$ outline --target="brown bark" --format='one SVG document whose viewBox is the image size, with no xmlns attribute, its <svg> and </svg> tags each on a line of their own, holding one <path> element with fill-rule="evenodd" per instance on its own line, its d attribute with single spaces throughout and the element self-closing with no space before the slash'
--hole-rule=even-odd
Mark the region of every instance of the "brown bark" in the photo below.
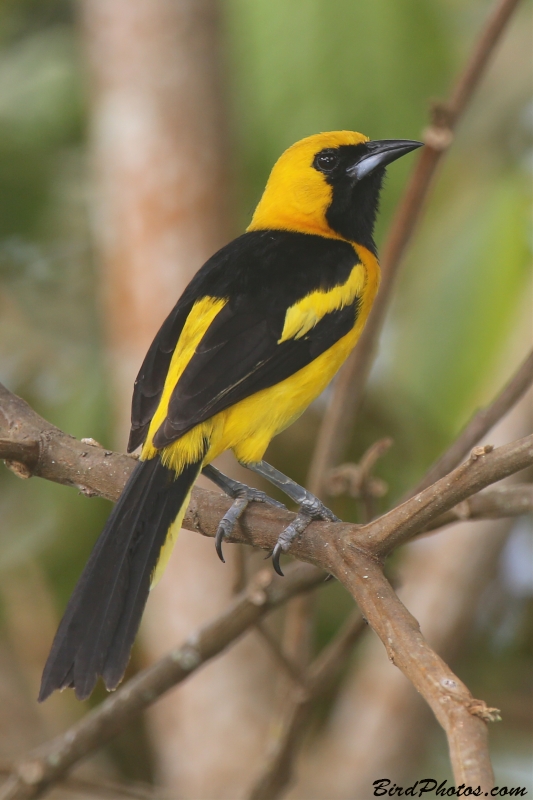
<svg viewBox="0 0 533 800">
<path fill-rule="evenodd" d="M 345 560 L 357 560 L 359 554 L 369 555 L 379 567 L 380 556 L 432 527 L 433 521 L 470 497 L 498 481 L 533 466 L 533 434 L 498 447 L 488 446 L 475 448 L 470 459 L 411 499 L 364 525 L 342 522 L 311 522 L 304 535 L 296 539 L 291 546 L 291 555 L 339 574 L 340 581 L 351 581 L 345 570 Z M 78 488 L 90 496 L 97 495 L 117 499 L 135 463 L 132 458 L 77 440 L 44 420 L 21 399 L 11 393 L 0 384 L 0 439 L 6 459 L 9 445 L 13 444 L 14 451 L 20 453 L 19 442 L 36 442 L 40 455 L 30 471 L 29 464 L 34 461 L 32 448 L 25 476 L 33 475 Z M 228 542 L 251 545 L 268 551 L 272 550 L 282 529 L 294 519 L 294 513 L 264 504 L 251 504 L 227 538 Z M 231 504 L 229 497 L 194 486 L 183 524 L 185 529 L 211 538 L 215 536 L 220 520 Z M 494 509 L 491 503 L 489 516 L 493 519 Z"/>
<path fill-rule="evenodd" d="M 318 747 L 310 751 L 301 766 L 301 781 L 289 796 L 293 800 L 322 800 L 326 793 L 331 800 L 365 800 L 372 795 L 372 782 L 379 778 L 387 778 L 403 786 L 413 778 L 426 777 L 412 772 L 423 763 L 428 734 L 433 728 L 434 722 L 421 698 L 384 650 L 381 642 L 370 634 L 361 653 L 337 700 L 331 720 Z M 451 530 L 409 546 L 410 553 L 402 565 L 398 578 L 403 588 L 398 592 L 401 600 L 416 618 L 430 646 L 446 659 L 454 655 L 475 610 L 477 601 L 505 541 L 509 527 L 506 521 L 461 523 Z"/>
</svg>

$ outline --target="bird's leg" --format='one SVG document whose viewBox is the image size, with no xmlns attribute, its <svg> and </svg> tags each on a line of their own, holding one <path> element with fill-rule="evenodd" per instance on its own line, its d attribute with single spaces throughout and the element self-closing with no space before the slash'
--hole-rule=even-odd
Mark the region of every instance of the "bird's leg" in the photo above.
<svg viewBox="0 0 533 800">
<path fill-rule="evenodd" d="M 296 536 L 303 532 L 313 520 L 339 521 L 337 517 L 313 494 L 264 461 L 241 464 L 260 475 L 282 491 L 299 505 L 299 510 L 294 520 L 280 535 L 274 548 L 272 555 L 274 569 L 278 574 L 283 575 L 279 563 L 280 555 L 287 552 Z"/>
<path fill-rule="evenodd" d="M 221 520 L 218 527 L 215 539 L 216 550 L 220 559 L 225 562 L 222 550 L 222 541 L 231 534 L 237 522 L 250 502 L 258 502 L 267 503 L 276 507 L 286 509 L 285 505 L 270 497 L 264 492 L 248 486 L 225 475 L 212 465 L 203 467 L 202 473 L 225 493 L 235 501 Z"/>
</svg>

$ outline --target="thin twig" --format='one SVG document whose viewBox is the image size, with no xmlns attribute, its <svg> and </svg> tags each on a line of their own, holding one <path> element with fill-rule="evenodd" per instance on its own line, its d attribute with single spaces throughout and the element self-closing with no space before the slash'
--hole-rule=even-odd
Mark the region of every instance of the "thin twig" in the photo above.
<svg viewBox="0 0 533 800">
<path fill-rule="evenodd" d="M 358 463 L 350 463 L 342 464 L 335 468 L 331 469 L 324 482 L 325 490 L 330 496 L 337 496 L 346 493 L 362 502 L 363 510 L 363 521 L 368 522 L 374 517 L 374 500 L 384 496 L 388 489 L 387 484 L 381 479 L 371 474 L 377 462 L 389 449 L 393 443 L 392 438 L 387 437 L 373 443 L 364 454 Z"/>
<path fill-rule="evenodd" d="M 285 672 L 297 686 L 303 686 L 305 681 L 305 675 L 299 668 L 283 651 L 277 639 L 266 626 L 262 621 L 255 624 L 255 628 L 279 664 Z"/>
<path fill-rule="evenodd" d="M 243 590 L 246 584 L 247 551 L 244 547 L 238 546 L 235 551 L 234 560 L 234 576 L 232 584 L 232 590 L 233 594 L 237 594 Z"/>
<path fill-rule="evenodd" d="M 520 0 L 500 0 L 494 7 L 476 44 L 465 69 L 454 87 L 448 105 L 449 113 L 454 121 L 463 113 L 479 83 L 504 29 L 513 13 L 519 4 Z"/>
<path fill-rule="evenodd" d="M 432 122 L 424 135 L 425 146 L 422 150 L 392 222 L 382 253 L 382 283 L 365 329 L 357 347 L 336 380 L 329 406 L 321 425 L 308 477 L 308 487 L 317 495 L 323 494 L 322 482 L 329 469 L 341 460 L 355 423 L 355 417 L 361 403 L 366 382 L 375 354 L 379 337 L 403 255 L 418 223 L 430 186 L 438 165 L 453 140 L 453 132 L 475 91 L 508 21 L 518 5 L 519 0 L 497 0 L 473 48 L 471 56 L 458 78 L 447 102 L 433 108 Z"/>
<path fill-rule="evenodd" d="M 362 456 L 358 464 L 345 464 L 331 470 L 328 479 L 328 484 L 332 489 L 332 493 L 337 495 L 345 491 L 362 502 L 361 517 L 363 522 L 368 522 L 374 517 L 374 498 L 383 496 L 388 488 L 384 481 L 371 474 L 379 458 L 385 454 L 392 444 L 392 439 L 387 437 L 373 443 Z M 313 613 L 315 605 L 315 597 L 310 593 L 294 598 L 289 604 L 285 614 L 285 625 L 283 639 L 283 647 L 293 663 L 297 663 L 301 670 L 308 669 L 312 654 L 313 624 Z M 278 712 L 279 720 L 274 721 L 272 726 L 274 730 L 283 729 L 286 724 L 286 705 L 291 702 L 286 696 L 286 689 L 283 684 L 277 691 L 281 696 L 280 708 Z"/>
<path fill-rule="evenodd" d="M 361 534 L 366 530 L 366 548 L 381 558 L 428 527 L 434 519 L 491 484 L 530 466 L 533 462 L 533 434 L 495 449 L 490 445 L 474 448 L 469 459 L 447 475 L 362 529 Z"/>
<path fill-rule="evenodd" d="M 409 492 L 407 496 L 413 496 L 444 476 L 460 463 L 469 452 L 494 426 L 501 419 L 513 408 L 533 383 L 533 352 L 532 350 L 513 376 L 489 405 L 477 412 L 458 437 L 428 471 L 416 487 Z"/>
<path fill-rule="evenodd" d="M 454 523 L 467 521 L 505 518 L 523 515 L 533 511 L 533 484 L 515 484 L 496 486 L 474 495 L 468 498 L 444 514 L 435 518 L 425 529 L 424 533 L 433 531 Z"/>
<path fill-rule="evenodd" d="M 366 625 L 359 611 L 354 611 L 335 637 L 324 649 L 310 667 L 304 689 L 297 690 L 293 695 L 291 705 L 285 713 L 278 737 L 261 776 L 250 793 L 250 800 L 276 800 L 291 780 L 296 756 L 302 744 L 315 701 L 327 692 L 331 684 L 342 668 L 360 634 L 366 629 Z"/>
<path fill-rule="evenodd" d="M 361 517 L 363 522 L 368 522 L 374 517 L 374 498 L 383 496 L 388 488 L 385 482 L 371 474 L 378 460 L 386 453 L 392 444 L 392 439 L 387 437 L 373 443 L 362 456 L 358 464 L 348 463 L 331 470 L 327 480 L 331 495 L 338 495 L 345 492 L 361 501 L 362 509 Z M 302 670 L 308 667 L 311 656 L 313 628 L 312 621 L 315 600 L 312 593 L 294 598 L 290 603 L 285 613 L 284 649 L 292 655 L 292 661 L 297 660 Z M 281 709 L 279 713 L 279 721 L 274 723 L 273 730 L 285 730 L 287 725 L 286 705 L 292 702 L 283 696 Z"/>
</svg>

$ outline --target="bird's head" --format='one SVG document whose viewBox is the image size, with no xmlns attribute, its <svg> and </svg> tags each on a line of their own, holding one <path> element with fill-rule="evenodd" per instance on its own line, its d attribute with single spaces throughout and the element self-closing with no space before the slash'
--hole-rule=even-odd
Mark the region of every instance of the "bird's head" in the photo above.
<svg viewBox="0 0 533 800">
<path fill-rule="evenodd" d="M 374 251 L 373 230 L 378 208 L 380 190 L 386 167 L 391 162 L 421 146 L 420 142 L 408 140 L 370 140 L 362 134 L 349 131 L 337 131 L 313 135 L 297 142 L 285 151 L 274 165 L 262 197 L 257 207 L 248 230 L 269 229 L 291 230 L 345 239 L 362 245 Z"/>
</svg>

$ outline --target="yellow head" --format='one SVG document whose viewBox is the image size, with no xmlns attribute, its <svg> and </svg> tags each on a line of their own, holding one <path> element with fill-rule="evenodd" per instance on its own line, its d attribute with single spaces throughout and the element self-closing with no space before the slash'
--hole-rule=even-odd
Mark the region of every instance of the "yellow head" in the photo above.
<svg viewBox="0 0 533 800">
<path fill-rule="evenodd" d="M 348 131 L 336 131 L 313 135 L 294 144 L 283 153 L 274 166 L 261 199 L 256 209 L 248 230 L 269 229 L 284 229 L 354 241 L 373 249 L 372 233 L 379 200 L 379 194 L 386 165 L 422 144 L 408 140 L 390 140 L 370 141 L 364 134 Z"/>
</svg>

